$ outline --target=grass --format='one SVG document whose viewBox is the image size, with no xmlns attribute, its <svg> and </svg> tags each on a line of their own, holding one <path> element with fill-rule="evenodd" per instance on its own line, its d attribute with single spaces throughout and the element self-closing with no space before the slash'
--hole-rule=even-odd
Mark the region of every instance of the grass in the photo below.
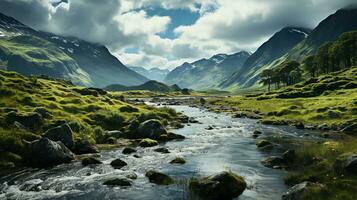
<svg viewBox="0 0 357 200">
<path fill-rule="evenodd" d="M 220 109 L 224 107 L 228 107 L 228 111 L 238 112 L 236 111 L 255 113 L 260 113 L 265 120 L 277 121 L 281 120 L 289 122 L 302 122 L 308 124 L 320 124 L 325 123 L 331 126 L 340 126 L 352 121 L 357 121 L 357 69 L 356 67 L 345 72 L 322 76 L 309 81 L 313 83 L 306 82 L 271 92 L 261 93 L 244 96 L 233 96 L 225 98 L 212 98 L 208 100 L 209 104 L 213 105 L 212 109 Z M 302 97 L 305 93 L 307 97 Z M 335 84 L 337 83 L 344 83 L 342 84 Z M 288 95 L 292 97 L 287 98 Z"/>
<path fill-rule="evenodd" d="M 73 85 L 67 81 L 57 80 L 44 77 L 26 77 L 14 72 L 0 70 L 0 153 L 10 153 L 18 155 L 22 154 L 21 149 L 24 143 L 33 141 L 46 131 L 50 126 L 58 121 L 65 120 L 70 126 L 74 132 L 74 140 L 86 139 L 94 143 L 108 143 L 115 142 L 116 138 L 109 138 L 106 134 L 106 130 L 117 130 L 126 131 L 131 121 L 136 118 L 141 122 L 150 119 L 157 119 L 168 125 L 177 123 L 179 115 L 174 110 L 167 108 L 162 108 L 158 109 L 154 107 L 146 105 L 133 105 L 120 100 L 115 94 L 109 93 L 102 95 L 85 88 Z M 21 114 L 25 114 L 33 112 L 37 108 L 45 108 L 50 113 L 50 117 L 44 119 L 43 126 L 38 130 L 32 132 L 14 129 L 13 125 L 6 122 L 6 116 L 11 110 Z M 1 156 L 0 161 L 3 165 L 7 165 L 11 160 Z"/>
</svg>

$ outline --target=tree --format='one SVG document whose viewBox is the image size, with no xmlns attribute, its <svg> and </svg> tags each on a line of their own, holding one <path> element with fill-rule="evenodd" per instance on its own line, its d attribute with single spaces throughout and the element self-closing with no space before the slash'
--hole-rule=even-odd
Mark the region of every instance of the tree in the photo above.
<svg viewBox="0 0 357 200">
<path fill-rule="evenodd" d="M 268 89 L 269 93 L 271 89 L 272 80 L 274 73 L 274 71 L 270 69 L 266 69 L 264 70 L 263 70 L 260 76 L 261 78 L 260 82 L 264 84 L 262 85 L 268 85 Z"/>
<path fill-rule="evenodd" d="M 318 74 L 316 74 L 318 69 L 317 65 L 315 61 L 315 57 L 313 56 L 309 56 L 305 58 L 303 62 L 303 65 L 302 65 L 305 70 L 309 72 L 312 77 L 314 77 Z"/>
</svg>

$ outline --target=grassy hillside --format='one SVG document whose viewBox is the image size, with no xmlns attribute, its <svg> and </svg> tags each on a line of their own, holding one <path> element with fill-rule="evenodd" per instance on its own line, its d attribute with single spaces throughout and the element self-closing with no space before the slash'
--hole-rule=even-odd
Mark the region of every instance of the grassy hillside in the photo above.
<svg viewBox="0 0 357 200">
<path fill-rule="evenodd" d="M 32 75 L 46 74 L 51 76 L 69 80 L 75 83 L 84 84 L 89 84 L 90 80 L 85 72 L 81 70 L 75 61 L 52 43 L 35 36 L 25 35 L 19 35 L 21 36 L 6 37 L 0 38 L 0 67 L 4 69 L 15 71 L 27 76 Z"/>
<path fill-rule="evenodd" d="M 231 106 L 234 110 L 248 113 L 258 113 L 263 117 L 265 122 L 278 122 L 291 123 L 302 122 L 308 124 L 319 124 L 326 123 L 330 126 L 338 126 L 342 127 L 349 123 L 357 121 L 357 67 L 348 70 L 336 72 L 331 74 L 319 76 L 318 78 L 312 78 L 304 82 L 275 91 L 244 96 L 237 96 L 221 99 L 211 99 L 209 102 L 218 108 L 221 106 Z"/>
<path fill-rule="evenodd" d="M 13 72 L 4 71 L 0 70 L 0 161 L 0 169 L 18 167 L 23 164 L 22 156 L 26 150 L 26 143 L 30 142 L 40 137 L 49 127 L 53 127 L 61 121 L 65 120 L 73 130 L 75 140 L 89 140 L 92 144 L 99 143 L 113 143 L 113 138 L 104 131 L 107 130 L 120 130 L 126 133 L 131 120 L 136 119 L 140 122 L 150 119 L 158 119 L 165 125 L 170 126 L 174 126 L 178 124 L 176 112 L 170 109 L 164 108 L 159 109 L 141 104 L 139 105 L 131 105 L 125 102 L 121 101 L 121 97 L 111 94 L 99 89 L 92 89 L 75 86 L 68 82 L 46 78 L 28 78 Z M 47 113 L 42 122 L 37 120 L 27 122 L 29 127 L 23 128 L 15 123 L 10 123 L 8 119 L 14 113 L 20 116 L 32 116 L 36 110 L 45 110 Z"/>
</svg>

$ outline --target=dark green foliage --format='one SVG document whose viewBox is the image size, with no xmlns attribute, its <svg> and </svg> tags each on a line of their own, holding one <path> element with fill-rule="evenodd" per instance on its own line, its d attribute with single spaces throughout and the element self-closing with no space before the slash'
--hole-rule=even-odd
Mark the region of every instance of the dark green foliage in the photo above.
<svg viewBox="0 0 357 200">
<path fill-rule="evenodd" d="M 92 124 L 95 124 L 107 130 L 116 130 L 123 126 L 124 123 L 126 119 L 123 115 L 122 115 L 118 113 L 112 112 L 110 113 L 102 113 L 90 114 L 89 117 L 92 121 Z"/>
<path fill-rule="evenodd" d="M 125 105 L 127 106 L 120 107 L 119 110 L 121 112 L 126 112 L 130 113 L 135 112 L 139 112 L 139 109 L 129 105 Z"/>
</svg>

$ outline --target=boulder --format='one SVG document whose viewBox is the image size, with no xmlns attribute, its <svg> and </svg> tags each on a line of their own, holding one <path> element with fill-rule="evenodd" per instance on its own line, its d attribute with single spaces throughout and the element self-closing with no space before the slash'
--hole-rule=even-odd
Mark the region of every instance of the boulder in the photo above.
<svg viewBox="0 0 357 200">
<path fill-rule="evenodd" d="M 150 147 L 158 145 L 158 142 L 155 140 L 150 139 L 146 138 L 147 139 L 142 139 L 139 144 L 139 146 L 144 147 Z"/>
<path fill-rule="evenodd" d="M 301 122 L 296 123 L 294 126 L 296 127 L 294 128 L 300 129 L 304 129 L 305 127 L 305 125 Z"/>
<path fill-rule="evenodd" d="M 189 186 L 192 192 L 197 195 L 202 199 L 209 200 L 219 200 L 232 199 L 237 197 L 243 193 L 247 186 L 247 185 L 243 178 L 233 173 L 229 172 L 221 172 L 221 173 L 200 179 L 191 181 Z"/>
<path fill-rule="evenodd" d="M 185 136 L 169 132 L 170 133 L 162 135 L 157 139 L 160 141 L 166 141 L 177 140 L 181 140 L 185 139 Z"/>
<path fill-rule="evenodd" d="M 113 160 L 110 164 L 113 168 L 117 169 L 121 169 L 123 167 L 127 165 L 128 164 L 124 161 L 120 159 L 117 159 Z"/>
<path fill-rule="evenodd" d="M 52 128 L 46 131 L 43 135 L 43 137 L 49 138 L 50 140 L 57 141 L 61 141 L 67 148 L 72 149 L 74 143 L 73 140 L 73 134 L 72 130 L 68 124 L 62 124 L 62 125 Z"/>
<path fill-rule="evenodd" d="M 130 186 L 132 185 L 131 181 L 125 178 L 113 178 L 115 179 L 110 179 L 106 181 L 103 183 L 104 185 L 115 186 Z"/>
<path fill-rule="evenodd" d="M 151 119 L 152 120 L 148 120 L 140 124 L 139 126 L 135 132 L 136 133 L 131 135 L 135 137 L 136 138 L 142 138 L 159 139 L 160 136 L 163 135 L 167 134 L 167 132 L 165 128 L 161 123 L 159 120 Z"/>
<path fill-rule="evenodd" d="M 14 124 L 14 122 L 18 122 L 28 129 L 29 129 L 32 131 L 36 131 L 40 130 L 43 125 L 44 122 L 43 119 L 41 115 L 35 112 L 30 113 L 22 114 L 13 111 L 9 113 L 8 113 L 5 118 L 6 123 L 10 125 Z"/>
<path fill-rule="evenodd" d="M 253 135 L 261 135 L 262 133 L 262 132 L 258 130 L 254 130 L 253 133 Z"/>
<path fill-rule="evenodd" d="M 113 137 L 117 139 L 121 138 L 125 138 L 126 136 L 124 133 L 118 130 L 114 130 L 110 131 L 106 131 L 108 132 L 106 134 L 108 138 Z"/>
<path fill-rule="evenodd" d="M 148 177 L 149 181 L 152 183 L 154 183 L 160 185 L 169 185 L 173 183 L 174 182 L 172 178 L 169 176 L 165 174 L 152 170 L 151 170 L 147 172 L 146 172 L 145 176 Z"/>
<path fill-rule="evenodd" d="M 34 112 L 35 112 L 41 115 L 43 119 L 44 118 L 48 118 L 51 117 L 51 114 L 46 108 L 40 107 L 36 108 L 35 107 Z"/>
<path fill-rule="evenodd" d="M 137 152 L 135 149 L 129 147 L 125 147 L 122 152 L 124 154 L 129 154 Z"/>
<path fill-rule="evenodd" d="M 323 185 L 306 181 L 299 184 L 295 185 L 289 189 L 288 190 L 282 197 L 282 200 L 301 200 L 305 199 L 310 196 L 309 194 L 311 190 L 316 191 L 320 190 L 324 188 Z"/>
<path fill-rule="evenodd" d="M 186 162 L 184 158 L 180 157 L 176 157 L 176 158 L 169 162 L 172 164 L 185 164 Z"/>
<path fill-rule="evenodd" d="M 351 153 L 346 153 L 337 157 L 333 165 L 333 168 L 336 173 L 346 173 L 353 174 L 357 175 L 357 154 Z"/>
<path fill-rule="evenodd" d="M 91 144 L 90 143 L 88 140 L 78 140 L 80 141 L 75 141 L 72 150 L 73 152 L 78 155 L 85 154 L 99 153 L 99 151 L 97 147 Z"/>
<path fill-rule="evenodd" d="M 47 138 L 41 138 L 41 139 L 34 141 L 33 142 L 29 144 L 29 149 L 30 164 L 31 166 L 43 168 L 53 166 L 64 163 L 68 163 L 74 159 L 74 155 L 73 154 L 62 142 L 58 142 L 52 141 Z"/>
<path fill-rule="evenodd" d="M 83 166 L 84 164 L 84 166 L 93 165 L 102 164 L 102 162 L 96 158 L 91 156 L 87 157 L 82 158 L 81 162 Z"/>
<path fill-rule="evenodd" d="M 134 179 L 132 180 L 137 179 L 137 174 L 133 172 L 130 173 L 125 176 L 125 177 L 129 179 Z"/>
<path fill-rule="evenodd" d="M 156 152 L 162 153 L 166 154 L 171 152 L 167 149 L 168 148 L 163 147 L 161 147 L 153 150 Z"/>
</svg>

